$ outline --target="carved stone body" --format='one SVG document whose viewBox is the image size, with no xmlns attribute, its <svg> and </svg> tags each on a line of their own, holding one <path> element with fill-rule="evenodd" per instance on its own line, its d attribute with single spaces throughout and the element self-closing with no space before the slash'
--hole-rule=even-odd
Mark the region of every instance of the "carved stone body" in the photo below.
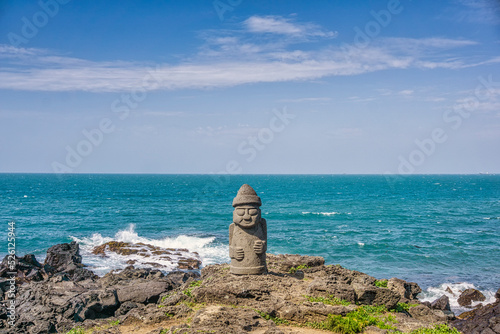
<svg viewBox="0 0 500 334">
<path fill-rule="evenodd" d="M 260 209 L 261 201 L 255 192 L 250 186 L 245 184 L 240 189 L 236 197 L 233 201 L 234 212 L 233 213 L 233 222 L 229 228 L 229 241 L 230 245 L 229 249 L 231 261 L 230 269 L 231 273 L 239 275 L 250 274 L 262 274 L 267 272 L 266 260 L 267 240 L 267 227 L 266 220 L 262 218 Z"/>
</svg>

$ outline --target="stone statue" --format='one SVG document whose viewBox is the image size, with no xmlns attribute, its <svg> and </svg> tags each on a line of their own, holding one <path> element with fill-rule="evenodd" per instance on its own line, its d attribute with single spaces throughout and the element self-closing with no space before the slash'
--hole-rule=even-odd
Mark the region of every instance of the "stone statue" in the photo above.
<svg viewBox="0 0 500 334">
<path fill-rule="evenodd" d="M 254 189 L 245 183 L 239 190 L 233 201 L 233 222 L 229 227 L 229 250 L 231 261 L 230 272 L 237 275 L 252 274 L 262 274 L 267 272 L 266 260 L 267 240 L 267 229 L 266 220 L 261 217 L 261 212 L 260 207 L 262 204 Z"/>
</svg>

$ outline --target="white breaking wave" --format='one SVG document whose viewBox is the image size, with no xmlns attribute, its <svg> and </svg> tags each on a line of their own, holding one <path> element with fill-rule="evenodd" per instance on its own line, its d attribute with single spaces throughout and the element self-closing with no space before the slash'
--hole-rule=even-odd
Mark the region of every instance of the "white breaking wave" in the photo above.
<svg viewBox="0 0 500 334">
<path fill-rule="evenodd" d="M 98 275 L 103 275 L 113 269 L 122 269 L 129 265 L 126 261 L 134 261 L 134 267 L 151 267 L 147 262 L 154 262 L 161 266 L 160 269 L 166 271 L 174 270 L 177 266 L 177 261 L 182 257 L 192 257 L 199 258 L 202 262 L 202 266 L 215 263 L 227 262 L 229 260 L 228 253 L 228 246 L 214 243 L 216 237 L 197 237 L 184 235 L 180 235 L 176 237 L 166 237 L 162 239 L 151 239 L 139 236 L 135 230 L 135 225 L 131 224 L 127 229 L 118 231 L 113 238 L 109 237 L 104 237 L 99 233 L 95 233 L 90 237 L 79 238 L 71 236 L 73 240 L 79 243 L 81 254 L 83 258 L 83 263 Z M 187 249 L 189 252 L 175 252 L 174 254 L 168 255 L 169 259 L 162 258 L 158 256 L 151 255 L 146 258 L 140 255 L 134 254 L 124 256 L 113 252 L 106 252 L 106 257 L 92 253 L 94 248 L 110 241 L 117 241 L 137 244 L 142 243 L 164 248 L 183 249 Z"/>
<path fill-rule="evenodd" d="M 446 283 L 442 284 L 437 287 L 430 287 L 418 295 L 418 299 L 422 301 L 427 301 L 432 302 L 437 299 L 444 295 L 448 296 L 450 303 L 450 307 L 453 312 L 458 315 L 473 308 L 469 308 L 463 307 L 458 304 L 458 299 L 461 293 L 465 290 L 471 288 L 479 290 L 474 284 L 465 282 L 461 283 Z M 481 304 L 486 305 L 495 302 L 495 291 L 486 290 L 482 291 L 480 290 L 486 298 L 486 300 L 481 302 L 472 302 L 472 307 Z"/>
<path fill-rule="evenodd" d="M 321 215 L 328 216 L 340 214 L 342 213 L 338 212 L 302 212 L 302 214 L 306 214 Z"/>
</svg>

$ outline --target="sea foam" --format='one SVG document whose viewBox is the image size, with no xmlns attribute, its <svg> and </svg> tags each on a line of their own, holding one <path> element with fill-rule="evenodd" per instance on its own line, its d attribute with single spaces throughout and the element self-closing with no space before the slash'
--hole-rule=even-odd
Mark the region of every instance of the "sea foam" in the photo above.
<svg viewBox="0 0 500 334">
<path fill-rule="evenodd" d="M 474 284 L 465 282 L 459 283 L 445 283 L 440 285 L 436 287 L 430 287 L 418 295 L 418 299 L 422 301 L 427 301 L 432 302 L 437 299 L 444 295 L 448 297 L 450 301 L 450 307 L 453 312 L 457 315 L 470 310 L 474 307 L 480 304 L 486 305 L 495 302 L 495 291 L 487 290 L 481 290 L 477 288 Z M 480 290 L 486 298 L 486 300 L 481 302 L 472 302 L 472 308 L 468 308 L 458 305 L 458 299 L 461 293 L 465 290 L 470 288 Z"/>
<path fill-rule="evenodd" d="M 309 214 L 314 215 L 319 215 L 328 216 L 342 214 L 339 212 L 302 212 L 302 214 L 307 215 Z"/>
<path fill-rule="evenodd" d="M 130 224 L 128 228 L 117 232 L 114 237 L 104 237 L 99 233 L 95 233 L 88 237 L 79 238 L 71 236 L 73 240 L 79 243 L 84 265 L 86 265 L 98 275 L 103 275 L 113 269 L 122 269 L 129 265 L 126 261 L 134 261 L 134 267 L 152 267 L 147 264 L 153 262 L 160 266 L 159 268 L 164 271 L 170 271 L 176 269 L 178 260 L 182 257 L 192 257 L 199 258 L 202 262 L 202 266 L 215 263 L 228 262 L 228 246 L 216 243 L 214 237 L 198 237 L 185 235 L 181 235 L 174 237 L 167 237 L 160 239 L 155 239 L 139 236 L 135 229 L 135 224 Z M 135 244 L 140 243 L 147 244 L 162 248 L 187 249 L 189 252 L 176 252 L 177 254 L 169 255 L 170 260 L 162 259 L 153 255 L 146 257 L 135 254 L 125 256 L 111 252 L 107 252 L 105 257 L 91 253 L 94 248 L 110 241 L 117 241 L 131 243 Z"/>
</svg>

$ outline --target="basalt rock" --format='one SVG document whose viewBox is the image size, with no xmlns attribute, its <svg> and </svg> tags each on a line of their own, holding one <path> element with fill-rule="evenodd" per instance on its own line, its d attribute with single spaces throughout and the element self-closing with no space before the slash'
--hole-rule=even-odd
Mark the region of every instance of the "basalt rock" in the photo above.
<svg viewBox="0 0 500 334">
<path fill-rule="evenodd" d="M 470 311 L 462 313 L 457 317 L 458 319 L 452 322 L 452 326 L 458 329 L 462 334 L 491 334 L 500 333 L 500 288 L 496 295 L 497 299 L 494 303 L 480 306 Z"/>
<path fill-rule="evenodd" d="M 396 278 L 390 278 L 387 283 L 387 288 L 397 293 L 400 297 L 410 301 L 416 299 L 416 297 L 423 290 L 415 283 L 411 282 L 407 282 L 403 280 Z"/>
<path fill-rule="evenodd" d="M 446 295 L 442 295 L 441 297 L 433 301 L 430 306 L 431 306 L 432 309 L 434 309 L 446 311 L 451 311 L 450 306 L 449 299 Z"/>
<path fill-rule="evenodd" d="M 87 279 L 95 279 L 97 276 L 83 266 L 79 252 L 79 246 L 74 242 L 67 244 L 58 244 L 48 249 L 46 259 L 43 265 L 38 262 L 34 254 L 28 254 L 22 257 L 15 257 L 16 266 L 14 272 L 16 272 L 15 278 L 17 285 L 28 282 L 35 281 L 42 281 L 54 276 L 61 276 L 63 280 L 68 280 L 79 281 Z M 11 258 L 7 255 L 3 260 L 0 266 L 0 277 L 10 278 L 9 272 L 13 272 L 9 269 L 8 263 Z"/>
<path fill-rule="evenodd" d="M 47 256 L 44 262 L 44 264 L 48 265 L 53 268 L 55 272 L 61 272 L 66 270 L 66 268 L 70 265 L 82 266 L 82 258 L 79 252 L 79 245 L 73 240 L 70 244 L 66 243 L 60 244 L 53 246 L 47 250 Z"/>
<path fill-rule="evenodd" d="M 200 276 L 193 272 L 174 272 L 167 275 L 156 269 L 137 269 L 131 266 L 119 271 L 113 271 L 100 278 L 88 278 L 77 281 L 71 280 L 67 272 L 61 272 L 41 281 L 30 281 L 18 287 L 17 300 L 18 317 L 14 330 L 8 333 L 44 333 L 55 332 L 66 333 L 75 326 L 81 326 L 96 333 L 131 333 L 139 329 L 148 328 L 145 332 L 194 333 L 204 332 L 221 333 L 245 333 L 280 334 L 301 333 L 301 327 L 291 327 L 275 325 L 283 322 L 302 326 L 308 323 L 324 321 L 333 315 L 344 316 L 364 305 L 384 305 L 389 308 L 406 299 L 404 292 L 375 286 L 376 279 L 371 276 L 336 265 L 324 265 L 323 258 L 294 255 L 267 255 L 269 272 L 264 275 L 236 275 L 231 273 L 229 264 L 209 265 L 202 269 Z M 435 323 L 446 323 L 449 318 L 445 311 L 432 309 L 414 300 L 407 313 L 394 313 L 398 323 L 393 325 L 400 331 L 408 331 Z M 417 289 L 418 285 L 400 280 L 399 285 L 410 298 Z M 0 332 L 6 328 L 6 311 L 0 306 Z M 120 325 L 108 326 L 112 321 L 119 321 Z M 316 333 L 314 329 L 306 329 L 311 333 Z M 488 322 L 494 317 L 489 313 Z"/>
<path fill-rule="evenodd" d="M 137 265 L 141 264 L 150 267 L 156 267 L 162 269 L 167 269 L 160 263 L 164 262 L 177 265 L 177 269 L 185 269 L 190 270 L 199 269 L 201 265 L 201 262 L 197 253 L 181 248 L 177 249 L 171 248 L 165 248 L 143 243 L 132 243 L 116 241 L 111 241 L 93 248 L 92 253 L 98 255 L 105 257 L 110 253 L 114 253 L 123 256 L 129 256 L 133 255 L 137 258 L 128 260 L 127 263 Z"/>
<path fill-rule="evenodd" d="M 466 306 L 464 307 L 471 306 L 471 305 L 473 301 L 482 301 L 486 300 L 486 297 L 479 291 L 475 289 L 470 288 L 465 290 L 461 293 L 461 294 L 458 299 L 458 304 L 461 306 Z"/>
<path fill-rule="evenodd" d="M 217 310 L 225 314 L 221 307 L 230 306 L 235 309 L 235 316 L 241 312 L 241 316 L 248 320 L 249 311 L 256 309 L 258 314 L 266 319 L 279 319 L 297 324 L 301 324 L 324 321 L 331 315 L 345 315 L 363 305 L 384 305 L 389 308 L 395 307 L 404 297 L 392 290 L 375 286 L 376 279 L 368 275 L 338 266 L 325 266 L 322 258 L 293 255 L 276 255 L 267 254 L 269 273 L 265 275 L 233 275 L 228 264 L 212 265 L 203 268 L 200 280 L 188 279 L 182 286 L 163 296 L 158 303 L 165 310 L 172 310 L 172 315 L 178 305 L 207 305 L 207 307 L 202 307 L 198 314 L 209 317 L 208 323 L 217 328 L 223 324 L 234 327 L 236 333 L 248 332 L 225 316 L 216 317 L 205 311 L 210 305 L 217 305 Z M 410 330 L 433 323 L 442 323 L 447 321 L 447 315 L 438 310 L 432 310 L 423 304 L 411 314 L 407 313 L 402 321 L 401 329 Z M 171 332 L 177 328 L 177 333 L 194 333 L 206 330 L 207 322 L 192 321 L 189 328 L 180 326 L 172 327 Z M 259 322 L 259 326 L 265 326 L 258 331 L 275 331 L 268 324 Z M 419 287 L 414 283 L 400 281 L 402 286 Z M 225 333 L 216 329 L 215 333 Z M 300 271 L 301 275 L 296 274 Z"/>
</svg>

